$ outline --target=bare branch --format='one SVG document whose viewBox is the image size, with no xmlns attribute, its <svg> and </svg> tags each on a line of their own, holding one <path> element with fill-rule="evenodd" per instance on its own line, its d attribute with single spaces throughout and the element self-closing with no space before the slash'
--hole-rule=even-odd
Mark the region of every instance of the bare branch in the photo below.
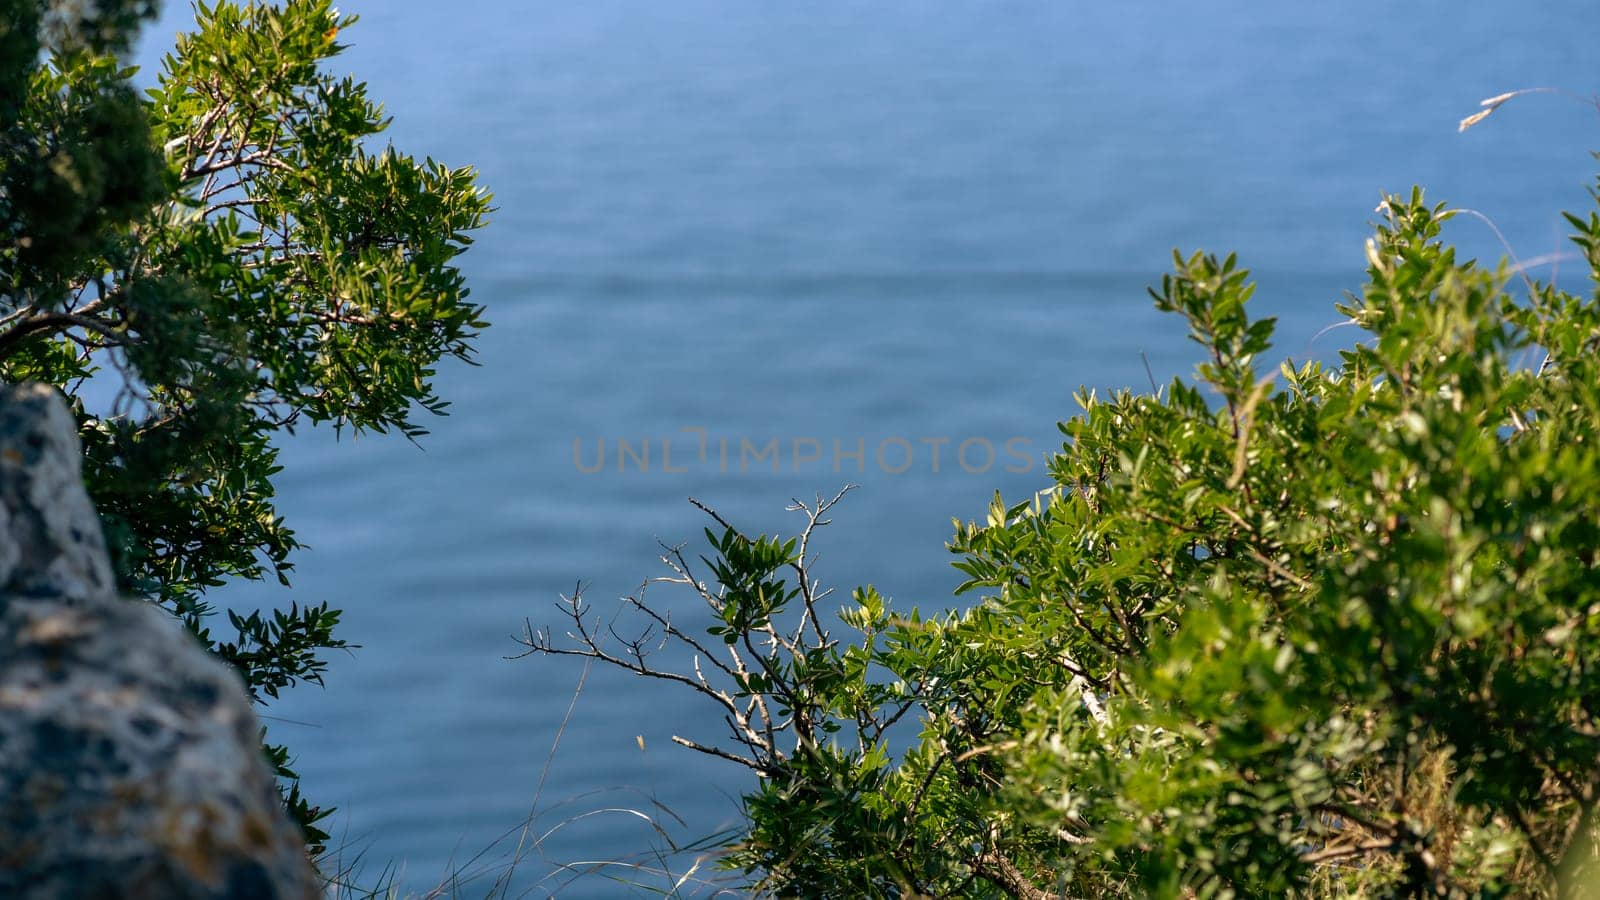
<svg viewBox="0 0 1600 900">
<path fill-rule="evenodd" d="M 741 764 L 752 769 L 760 776 L 767 777 L 771 774 L 766 768 L 751 760 L 712 746 L 699 744 L 691 740 L 677 735 L 672 735 L 672 741 L 686 748 Z"/>
<path fill-rule="evenodd" d="M 797 498 L 793 499 L 789 511 L 802 511 L 808 520 L 799 538 L 798 556 L 790 565 L 796 573 L 804 608 L 801 624 L 792 640 L 798 645 L 808 622 L 818 647 L 828 644 L 828 637 L 821 629 L 816 603 L 821 598 L 816 592 L 816 586 L 808 574 L 811 562 L 808 558 L 810 539 L 817 527 L 831 524 L 831 520 L 821 518 L 857 486 L 848 483 L 829 500 L 823 500 L 820 494 L 816 496 L 815 507 L 809 507 Z"/>
<path fill-rule="evenodd" d="M 73 313 L 55 312 L 24 319 L 0 334 L 0 358 L 7 356 L 26 338 L 35 334 L 72 328 L 82 328 L 96 333 L 107 339 L 110 344 L 121 345 L 126 342 L 126 336 L 113 328 L 111 324 L 91 316 Z"/>
</svg>

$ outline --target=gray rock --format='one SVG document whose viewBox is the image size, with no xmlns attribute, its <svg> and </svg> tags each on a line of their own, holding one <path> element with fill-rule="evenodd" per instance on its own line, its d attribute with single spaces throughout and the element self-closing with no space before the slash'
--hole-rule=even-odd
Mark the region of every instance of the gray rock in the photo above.
<svg viewBox="0 0 1600 900">
<path fill-rule="evenodd" d="M 112 595 L 115 584 L 95 511 L 84 490 L 81 475 L 82 454 L 74 419 L 59 394 L 39 384 L 15 387 L 0 386 L 0 594 L 49 597 L 79 601 Z"/>
<path fill-rule="evenodd" d="M 227 898 L 279 900 L 319 897 L 320 883 L 278 798 L 274 778 L 259 745 L 259 726 L 237 673 L 207 654 L 175 618 L 146 601 L 117 597 L 97 518 L 82 487 L 75 424 L 61 397 L 48 387 L 0 387 L 0 898 Z"/>
</svg>

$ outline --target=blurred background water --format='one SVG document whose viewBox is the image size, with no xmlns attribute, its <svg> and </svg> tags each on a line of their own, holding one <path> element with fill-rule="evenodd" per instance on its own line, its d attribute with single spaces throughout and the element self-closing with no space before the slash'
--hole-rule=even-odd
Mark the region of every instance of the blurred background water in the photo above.
<svg viewBox="0 0 1600 900">
<path fill-rule="evenodd" d="M 478 167 L 500 210 L 462 264 L 493 325 L 481 338 L 481 367 L 445 366 L 439 387 L 456 405 L 421 444 L 307 433 L 285 443 L 280 509 L 307 544 L 293 587 L 230 585 L 218 599 L 237 607 L 328 600 L 347 611 L 342 635 L 363 649 L 333 659 L 326 689 L 298 688 L 270 707 L 272 736 L 292 745 L 310 797 L 341 807 L 332 830 L 371 878 L 390 866 L 411 891 L 502 864 L 510 843 L 469 860 L 526 819 L 547 763 L 534 834 L 553 829 L 519 866 L 519 891 L 612 897 L 632 890 L 576 863 L 631 859 L 666 842 L 648 822 L 618 809 L 671 809 L 659 822 L 674 841 L 689 841 L 735 823 L 743 772 L 671 745 L 672 733 L 720 737 L 717 711 L 687 694 L 597 668 L 588 675 L 571 659 L 506 660 L 524 623 L 561 625 L 554 601 L 580 581 L 601 610 L 659 570 L 657 542 L 695 541 L 704 521 L 684 500 L 695 495 L 753 531 L 795 528 L 788 500 L 859 483 L 819 541 L 823 576 L 843 589 L 871 581 L 899 605 L 947 608 L 956 579 L 944 547 L 952 517 L 976 518 L 996 489 L 1014 501 L 1044 486 L 1041 461 L 1079 386 L 1144 388 L 1197 362 L 1178 322 L 1155 314 L 1144 289 L 1169 268 L 1171 248 L 1235 251 L 1259 278 L 1255 314 L 1281 317 L 1279 351 L 1299 358 L 1330 355 L 1350 332 L 1316 333 L 1338 320 L 1332 304 L 1361 281 L 1363 241 L 1381 193 L 1424 184 L 1432 197 L 1484 212 L 1523 258 L 1564 248 L 1560 210 L 1586 208 L 1600 114 L 1565 97 L 1521 97 L 1464 135 L 1455 126 L 1482 98 L 1530 85 L 1596 91 L 1593 9 L 1578 0 L 1531 4 L 1136 4 L 863 2 L 773 3 L 351 0 L 361 18 L 335 67 L 367 80 L 395 118 L 387 137 L 405 151 Z M 1506 251 L 1484 223 L 1462 217 L 1446 233 L 1468 254 L 1495 260 Z M 141 56 L 150 67 L 191 14 L 172 1 Z M 650 470 L 617 471 L 617 441 L 655 447 Z M 740 439 L 760 448 L 778 438 L 779 461 L 739 464 Z M 794 440 L 815 439 L 819 460 L 797 460 Z M 1010 440 L 1032 455 L 1026 468 L 1004 450 Z M 662 441 L 672 440 L 673 469 L 662 470 Z"/>
</svg>

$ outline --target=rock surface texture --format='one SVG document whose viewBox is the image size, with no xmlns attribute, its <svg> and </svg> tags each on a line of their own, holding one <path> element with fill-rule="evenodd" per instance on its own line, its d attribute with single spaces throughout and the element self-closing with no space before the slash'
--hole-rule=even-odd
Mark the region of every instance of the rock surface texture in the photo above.
<svg viewBox="0 0 1600 900">
<path fill-rule="evenodd" d="M 176 619 L 150 603 L 118 597 L 98 521 L 82 485 L 76 423 L 59 395 L 49 387 L 0 385 L 0 898 L 52 898 L 241 898 L 282 900 L 320 897 L 320 881 L 305 856 L 299 833 L 283 812 L 272 774 L 260 749 L 258 724 L 239 678 L 229 667 L 205 653 Z"/>
</svg>

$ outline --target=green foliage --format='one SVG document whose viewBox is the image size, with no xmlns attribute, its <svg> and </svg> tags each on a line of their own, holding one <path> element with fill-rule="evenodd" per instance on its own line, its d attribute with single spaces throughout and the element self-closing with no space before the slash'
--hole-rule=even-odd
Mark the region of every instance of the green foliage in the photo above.
<svg viewBox="0 0 1600 900">
<path fill-rule="evenodd" d="M 75 399 L 88 383 L 121 385 L 108 410 L 79 403 L 88 490 L 100 509 L 123 588 L 172 609 L 208 648 L 236 666 L 259 699 L 303 681 L 321 682 L 325 651 L 347 646 L 333 634 L 340 615 L 325 602 L 229 616 L 229 636 L 212 635 L 206 591 L 235 578 L 288 577 L 298 542 L 274 509 L 275 436 L 303 424 L 421 436 L 413 409 L 441 415 L 447 405 L 431 389 L 436 365 L 444 357 L 470 361 L 472 340 L 484 324 L 453 261 L 483 222 L 490 202 L 470 171 L 367 146 L 388 123 L 361 83 L 325 72 L 353 18 L 337 13 L 330 0 L 197 4 L 195 28 L 165 57 L 157 85 L 140 98 L 116 58 L 154 4 L 129 0 L 0 0 L 0 343 L 0 378 L 55 383 Z M 312 823 L 323 816 L 290 785 L 286 796 L 315 848 L 324 836 Z M 270 748 L 281 772 L 292 781 L 285 750 Z"/>
<path fill-rule="evenodd" d="M 1275 323 L 1247 315 L 1252 284 L 1233 258 L 1181 254 L 1154 297 L 1158 309 L 1183 317 L 1205 354 L 1194 381 L 1179 379 L 1154 394 L 1079 395 L 1083 415 L 1064 423 L 1047 490 L 1014 505 L 996 497 L 985 522 L 957 523 L 951 546 L 978 602 L 964 613 L 896 614 L 868 587 L 837 611 L 848 637 L 819 627 L 824 610 L 805 550 L 823 503 L 796 542 L 710 532 L 709 581 L 671 553 L 672 577 L 707 603 L 722 655 L 634 597 L 633 610 L 697 655 L 686 676 L 649 662 L 656 630 L 619 653 L 605 646 L 581 602 L 572 604 L 578 647 L 530 635 L 534 650 L 593 657 L 686 685 L 724 707 L 737 752 L 683 742 L 747 764 L 762 777 L 745 802 L 747 831 L 725 859 L 782 896 L 1579 896 L 1599 881 L 1600 697 L 1600 215 L 1569 216 L 1598 288 L 1587 297 L 1458 257 L 1439 237 L 1450 212 L 1414 193 L 1388 199 L 1368 251 L 1367 286 L 1338 309 L 1365 333 L 1334 365 L 1292 361 L 1263 375 Z"/>
</svg>

